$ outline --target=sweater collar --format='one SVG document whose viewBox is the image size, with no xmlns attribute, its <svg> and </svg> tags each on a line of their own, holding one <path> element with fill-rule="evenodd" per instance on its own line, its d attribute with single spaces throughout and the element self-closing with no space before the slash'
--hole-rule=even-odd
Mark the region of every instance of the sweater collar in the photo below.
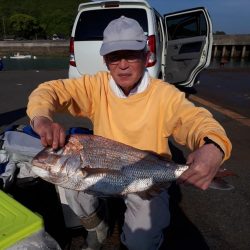
<svg viewBox="0 0 250 250">
<path fill-rule="evenodd" d="M 129 96 L 143 92 L 148 86 L 150 82 L 149 78 L 149 74 L 147 70 L 145 70 L 145 71 L 142 78 L 139 83 L 140 84 L 137 84 L 135 88 L 133 88 L 129 94 Z M 116 96 L 120 98 L 126 98 L 129 97 L 125 95 L 120 87 L 117 85 L 112 77 L 112 75 L 109 81 L 109 84 L 111 89 Z"/>
</svg>

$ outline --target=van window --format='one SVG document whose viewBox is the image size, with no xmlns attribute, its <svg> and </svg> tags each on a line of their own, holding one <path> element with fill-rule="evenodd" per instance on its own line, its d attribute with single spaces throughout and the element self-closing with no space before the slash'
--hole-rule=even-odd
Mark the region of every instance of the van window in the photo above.
<svg viewBox="0 0 250 250">
<path fill-rule="evenodd" d="M 169 40 L 181 39 L 186 38 L 198 36 L 206 36 L 207 34 L 207 27 L 205 18 L 203 14 L 201 13 L 195 13 L 197 14 L 191 16 L 188 14 L 184 14 L 179 16 L 178 18 L 174 16 L 167 19 L 167 25 L 169 37 Z"/>
<path fill-rule="evenodd" d="M 109 9 L 99 10 L 83 11 L 80 16 L 77 23 L 74 40 L 77 41 L 94 41 L 103 40 L 103 31 L 111 20 L 124 16 L 135 19 L 139 22 L 143 29 L 146 35 L 148 34 L 148 27 L 146 11 L 143 9 L 136 9 L 122 8 L 117 9 Z"/>
</svg>

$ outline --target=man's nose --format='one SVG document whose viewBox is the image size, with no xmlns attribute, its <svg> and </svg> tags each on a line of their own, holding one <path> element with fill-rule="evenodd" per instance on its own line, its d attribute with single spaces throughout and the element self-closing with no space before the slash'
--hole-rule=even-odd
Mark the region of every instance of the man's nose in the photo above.
<svg viewBox="0 0 250 250">
<path fill-rule="evenodd" d="M 119 66 L 121 69 L 125 69 L 125 68 L 129 67 L 129 64 L 127 60 L 123 58 L 119 61 Z"/>
</svg>

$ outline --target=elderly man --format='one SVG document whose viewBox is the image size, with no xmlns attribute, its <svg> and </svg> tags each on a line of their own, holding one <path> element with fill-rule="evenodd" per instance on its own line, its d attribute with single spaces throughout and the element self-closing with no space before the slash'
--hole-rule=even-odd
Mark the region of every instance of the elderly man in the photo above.
<svg viewBox="0 0 250 250">
<path fill-rule="evenodd" d="M 34 129 L 41 136 L 41 141 L 44 146 L 50 145 L 54 148 L 62 147 L 65 142 L 65 133 L 63 127 L 53 120 L 53 113 L 58 112 L 67 112 L 74 116 L 88 117 L 92 121 L 94 134 L 115 140 L 133 146 L 142 150 L 149 150 L 171 159 L 171 154 L 168 144 L 168 138 L 172 135 L 176 142 L 186 146 L 193 151 L 187 158 L 187 162 L 191 167 L 183 173 L 179 180 L 180 183 L 191 184 L 203 190 L 207 189 L 210 183 L 224 160 L 229 158 L 231 150 L 231 144 L 223 129 L 207 110 L 196 107 L 186 99 L 184 94 L 171 85 L 158 79 L 151 78 L 146 70 L 146 66 L 149 55 L 147 51 L 147 39 L 140 25 L 134 20 L 123 16 L 110 22 L 104 31 L 104 37 L 100 52 L 103 57 L 109 72 L 99 72 L 95 75 L 85 75 L 77 79 L 68 79 L 51 81 L 40 85 L 30 96 L 27 111 Z M 143 200 L 135 194 L 128 195 L 125 199 L 126 209 L 121 240 L 128 249 L 158 249 L 163 241 L 162 231 L 169 225 L 170 217 L 168 205 L 168 191 L 164 189 L 161 193 L 149 200 Z M 107 227 L 104 221 L 104 207 L 97 197 L 82 192 L 66 191 L 67 200 L 74 211 L 81 219 L 84 226 L 89 232 L 87 239 L 88 249 L 98 249 L 101 242 L 105 239 Z"/>
</svg>

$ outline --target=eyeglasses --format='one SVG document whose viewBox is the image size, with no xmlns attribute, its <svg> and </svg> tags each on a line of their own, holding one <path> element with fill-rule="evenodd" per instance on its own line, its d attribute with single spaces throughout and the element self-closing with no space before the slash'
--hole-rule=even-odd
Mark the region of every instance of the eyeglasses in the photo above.
<svg viewBox="0 0 250 250">
<path fill-rule="evenodd" d="M 143 58 L 143 53 L 140 51 L 135 51 L 137 52 L 129 53 L 112 53 L 105 56 L 105 60 L 107 64 L 112 65 L 118 65 L 122 59 L 126 60 L 129 63 L 135 63 L 140 62 Z"/>
</svg>

